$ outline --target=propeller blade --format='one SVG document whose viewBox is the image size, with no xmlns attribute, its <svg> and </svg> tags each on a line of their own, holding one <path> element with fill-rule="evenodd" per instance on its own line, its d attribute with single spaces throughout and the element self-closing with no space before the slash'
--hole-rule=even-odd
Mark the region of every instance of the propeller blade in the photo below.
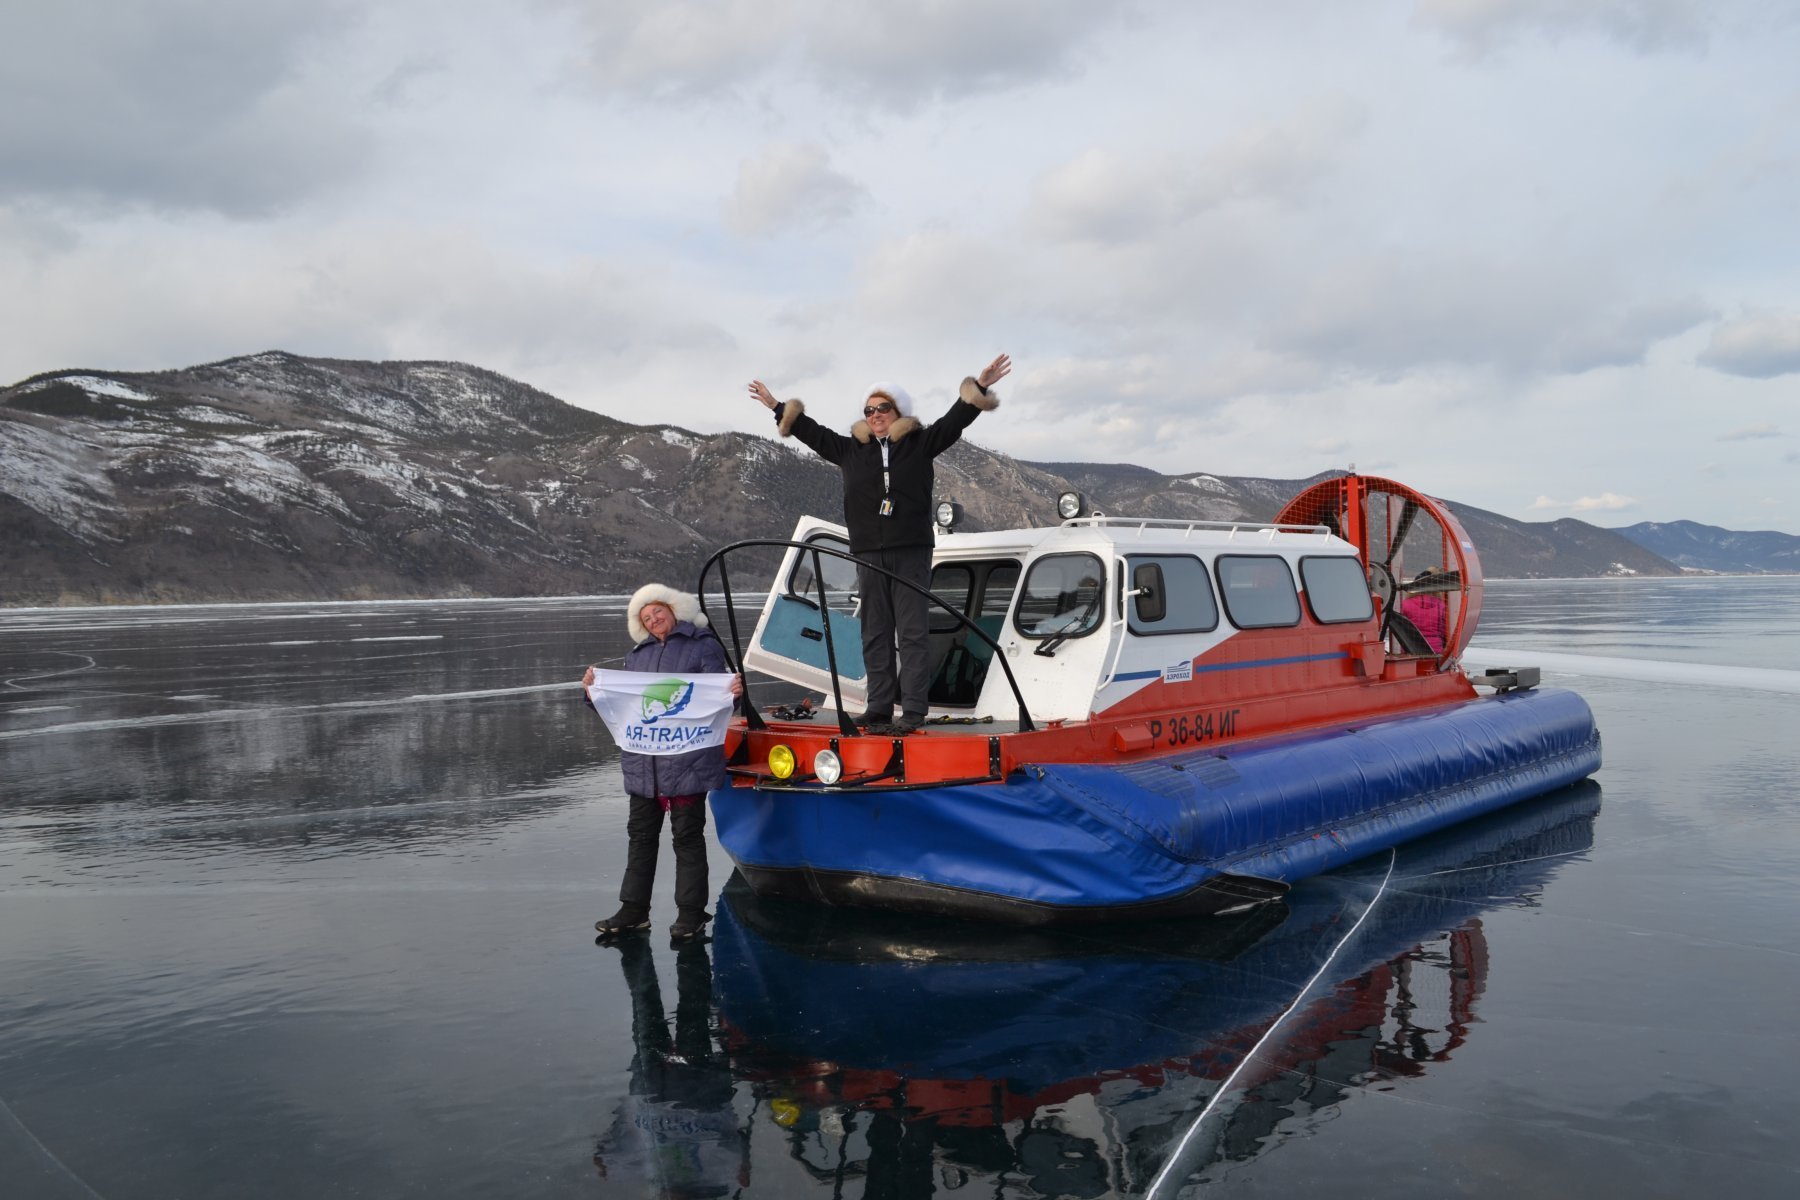
<svg viewBox="0 0 1800 1200">
<path fill-rule="evenodd" d="M 1420 509 L 1419 504 L 1409 496 L 1405 501 L 1388 548 L 1388 561 L 1390 562 L 1400 546 L 1404 543 L 1411 526 Z"/>
<path fill-rule="evenodd" d="M 1399 590 L 1409 595 L 1451 592 L 1460 590 L 1462 586 L 1460 571 L 1452 570 L 1443 572 L 1425 573 L 1401 585 Z"/>
</svg>

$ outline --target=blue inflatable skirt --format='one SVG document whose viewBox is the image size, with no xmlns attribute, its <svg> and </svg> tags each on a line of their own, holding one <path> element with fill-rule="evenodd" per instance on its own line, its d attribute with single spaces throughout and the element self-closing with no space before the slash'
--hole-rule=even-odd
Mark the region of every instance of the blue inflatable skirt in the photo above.
<svg viewBox="0 0 1800 1200">
<path fill-rule="evenodd" d="M 710 794 L 718 835 L 754 892 L 833 904 L 893 908 L 1023 924 L 1116 920 L 1230 911 L 1281 895 L 1293 882 L 1585 778 L 1601 766 L 1600 738 L 1585 700 L 1560 689 L 1534 689 L 1487 697 L 1443 709 L 1302 735 L 1110 765 L 1029 764 L 1000 783 L 909 790 L 781 791 L 726 787 Z"/>
</svg>

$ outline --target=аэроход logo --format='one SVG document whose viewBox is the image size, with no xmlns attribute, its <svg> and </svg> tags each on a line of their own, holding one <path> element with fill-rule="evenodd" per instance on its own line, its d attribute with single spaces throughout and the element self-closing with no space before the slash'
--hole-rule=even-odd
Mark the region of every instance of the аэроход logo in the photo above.
<svg viewBox="0 0 1800 1200">
<path fill-rule="evenodd" d="M 643 724 L 653 724 L 662 717 L 676 715 L 685 709 L 693 698 L 694 686 L 692 682 L 676 678 L 670 678 L 647 685 L 643 690 L 641 704 L 641 716 Z"/>
</svg>

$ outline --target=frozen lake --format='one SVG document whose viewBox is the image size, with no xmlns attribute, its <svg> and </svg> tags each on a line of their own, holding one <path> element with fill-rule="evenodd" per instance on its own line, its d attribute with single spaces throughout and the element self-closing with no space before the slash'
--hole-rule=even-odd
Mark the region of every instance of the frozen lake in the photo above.
<svg viewBox="0 0 1800 1200">
<path fill-rule="evenodd" d="M 1595 781 L 1298 887 L 1284 908 L 1242 918 L 1061 934 L 876 919 L 752 901 L 726 886 L 730 862 L 713 845 L 716 938 L 675 951 L 666 938 L 673 870 L 665 848 L 653 935 L 621 946 L 594 946 L 591 922 L 615 908 L 626 819 L 615 748 L 575 693 L 581 665 L 624 652 L 622 599 L 0 612 L 0 1197 L 984 1196 L 1231 1195 L 1770 1197 L 1800 1194 L 1800 1115 L 1781 1098 L 1800 1061 L 1790 1005 L 1800 983 L 1800 578 L 1491 583 L 1474 663 L 1544 664 L 1546 685 L 1577 688 L 1596 710 L 1607 762 Z"/>
</svg>

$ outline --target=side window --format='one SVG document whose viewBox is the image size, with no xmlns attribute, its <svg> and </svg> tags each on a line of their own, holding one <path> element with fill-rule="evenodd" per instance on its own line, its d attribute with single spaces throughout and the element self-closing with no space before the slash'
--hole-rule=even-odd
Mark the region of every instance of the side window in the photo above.
<svg viewBox="0 0 1800 1200">
<path fill-rule="evenodd" d="M 821 553 L 817 558 L 824 575 L 828 602 L 832 610 L 848 614 L 854 612 L 851 597 L 857 589 L 856 568 L 849 560 Z M 788 581 L 786 592 L 816 605 L 818 588 L 814 572 L 814 556 L 803 552 L 796 563 Z M 848 542 L 835 535 L 821 533 L 808 539 L 809 544 L 817 544 L 828 550 L 848 552 Z"/>
<path fill-rule="evenodd" d="M 1372 597 L 1360 559 L 1346 556 L 1301 558 L 1300 572 L 1308 605 L 1315 620 L 1321 623 L 1343 623 L 1367 621 L 1373 617 Z"/>
<path fill-rule="evenodd" d="M 1203 563 L 1193 556 L 1132 556 L 1127 559 L 1130 587 L 1139 593 L 1129 598 L 1126 607 L 1128 628 L 1135 634 L 1148 635 L 1212 631 L 1218 624 L 1218 610 L 1209 576 Z"/>
<path fill-rule="evenodd" d="M 1063 554 L 1046 556 L 1031 564 L 1022 586 L 1015 621 L 1016 629 L 1026 637 L 1038 638 L 1083 636 L 1098 627 L 1106 617 L 1104 601 L 1104 570 L 1099 558 L 1091 554 Z"/>
<path fill-rule="evenodd" d="M 1249 629 L 1294 626 L 1300 621 L 1300 607 L 1291 570 L 1283 558 L 1269 555 L 1222 555 L 1217 560 L 1216 565 L 1225 611 L 1234 625 L 1241 629 Z"/>
<path fill-rule="evenodd" d="M 974 574 L 966 564 L 939 564 L 933 569 L 930 581 L 930 590 L 958 613 L 966 613 Z M 946 632 L 961 627 L 956 618 L 935 604 L 930 604 L 928 613 L 929 627 L 932 632 Z"/>
</svg>

